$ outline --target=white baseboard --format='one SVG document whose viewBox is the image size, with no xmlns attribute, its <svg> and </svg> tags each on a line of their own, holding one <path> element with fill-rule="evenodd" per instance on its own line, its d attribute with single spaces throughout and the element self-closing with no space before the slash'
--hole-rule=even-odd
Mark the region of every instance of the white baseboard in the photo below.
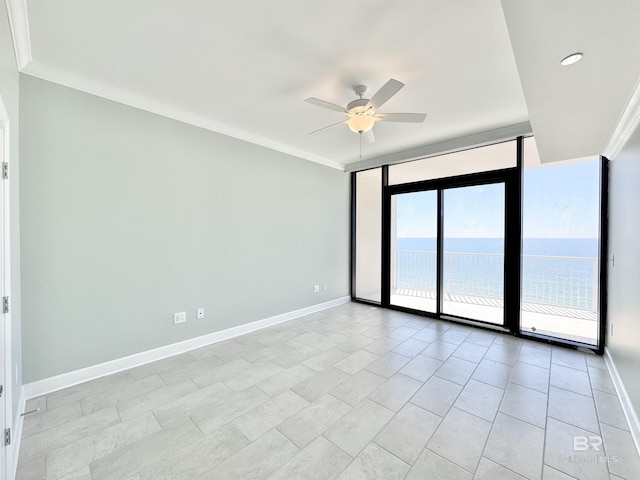
<svg viewBox="0 0 640 480">
<path fill-rule="evenodd" d="M 12 427 L 12 443 L 11 448 L 8 452 L 10 456 L 7 460 L 8 466 L 8 479 L 13 480 L 16 478 L 22 434 L 24 416 L 23 418 L 22 414 L 25 410 L 26 401 L 24 388 L 21 388 L 17 411 L 15 414 L 15 420 Z"/>
<path fill-rule="evenodd" d="M 605 347 L 604 355 L 605 361 L 613 381 L 617 393 L 621 403 L 622 408 L 628 423 L 637 451 L 640 455 L 640 421 L 622 381 L 609 350 Z"/>
<path fill-rule="evenodd" d="M 59 390 L 115 373 L 199 348 L 291 320 L 350 302 L 351 298 L 347 296 L 330 301 L 263 319 L 165 346 L 135 354 L 59 375 L 29 383 L 23 386 L 24 398 L 30 399 Z"/>
</svg>

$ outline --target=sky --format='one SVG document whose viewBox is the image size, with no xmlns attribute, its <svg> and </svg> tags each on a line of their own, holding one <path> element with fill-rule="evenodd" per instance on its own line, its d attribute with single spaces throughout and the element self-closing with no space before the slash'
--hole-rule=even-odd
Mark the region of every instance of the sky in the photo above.
<svg viewBox="0 0 640 480">
<path fill-rule="evenodd" d="M 543 167 L 524 171 L 523 238 L 598 238 L 599 220 L 599 161 L 568 165 Z M 500 184 L 446 189 L 444 195 L 444 237 L 461 238 L 494 238 L 503 236 L 504 226 L 504 186 Z M 409 237 L 428 238 L 436 236 L 436 191 L 427 191 L 396 195 L 397 237 Z"/>
</svg>

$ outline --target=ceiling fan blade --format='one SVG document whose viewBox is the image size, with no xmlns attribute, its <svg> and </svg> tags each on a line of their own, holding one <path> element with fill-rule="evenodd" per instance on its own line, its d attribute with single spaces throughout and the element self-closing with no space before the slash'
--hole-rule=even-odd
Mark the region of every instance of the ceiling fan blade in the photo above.
<svg viewBox="0 0 640 480">
<path fill-rule="evenodd" d="M 337 123 L 326 126 L 314 131 L 310 132 L 309 135 L 314 134 L 329 128 L 339 125 L 345 124 L 349 121 L 347 120 L 345 121 L 337 122 Z"/>
<path fill-rule="evenodd" d="M 399 122 L 418 123 L 423 123 L 427 115 L 428 114 L 414 113 L 383 113 L 379 114 L 376 114 L 375 117 L 377 121 Z"/>
<path fill-rule="evenodd" d="M 338 105 L 315 98 L 311 97 L 305 100 L 305 102 L 321 107 L 343 113 L 347 113 L 347 109 Z"/>
<path fill-rule="evenodd" d="M 362 134 L 364 140 L 368 143 L 374 143 L 375 141 L 375 136 L 373 130 L 370 130 Z"/>
<path fill-rule="evenodd" d="M 369 101 L 367 105 L 367 109 L 371 107 L 376 110 L 385 103 L 401 89 L 405 84 L 394 79 L 391 79 L 383 85 L 373 96 Z"/>
</svg>

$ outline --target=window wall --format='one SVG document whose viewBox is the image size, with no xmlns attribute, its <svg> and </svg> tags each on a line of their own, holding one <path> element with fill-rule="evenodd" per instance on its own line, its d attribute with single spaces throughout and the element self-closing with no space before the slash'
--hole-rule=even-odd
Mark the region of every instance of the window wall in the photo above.
<svg viewBox="0 0 640 480">
<path fill-rule="evenodd" d="M 600 331 L 602 323 L 599 306 L 602 265 L 601 185 L 604 162 L 596 158 L 549 164 L 541 162 L 532 137 L 356 173 L 353 177 L 354 197 L 354 255 L 352 296 L 387 307 L 444 319 L 479 324 L 549 341 L 602 349 Z"/>
<path fill-rule="evenodd" d="M 354 206 L 354 217 L 353 240 L 355 247 L 355 275 L 352 275 L 354 298 L 376 302 L 381 302 L 381 272 L 382 226 L 382 168 L 377 168 L 356 173 L 352 184 L 355 201 Z"/>
</svg>

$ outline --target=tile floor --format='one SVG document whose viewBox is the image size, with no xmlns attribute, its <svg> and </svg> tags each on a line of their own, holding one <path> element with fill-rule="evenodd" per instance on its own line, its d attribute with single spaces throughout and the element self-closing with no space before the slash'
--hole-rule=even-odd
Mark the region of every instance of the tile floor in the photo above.
<svg viewBox="0 0 640 480">
<path fill-rule="evenodd" d="M 39 407 L 41 411 L 25 418 L 18 476 L 19 480 L 308 479 L 447 479 L 640 479 L 640 461 L 603 358 L 462 326 L 356 304 L 348 304 L 28 401 L 28 410 Z"/>
</svg>

